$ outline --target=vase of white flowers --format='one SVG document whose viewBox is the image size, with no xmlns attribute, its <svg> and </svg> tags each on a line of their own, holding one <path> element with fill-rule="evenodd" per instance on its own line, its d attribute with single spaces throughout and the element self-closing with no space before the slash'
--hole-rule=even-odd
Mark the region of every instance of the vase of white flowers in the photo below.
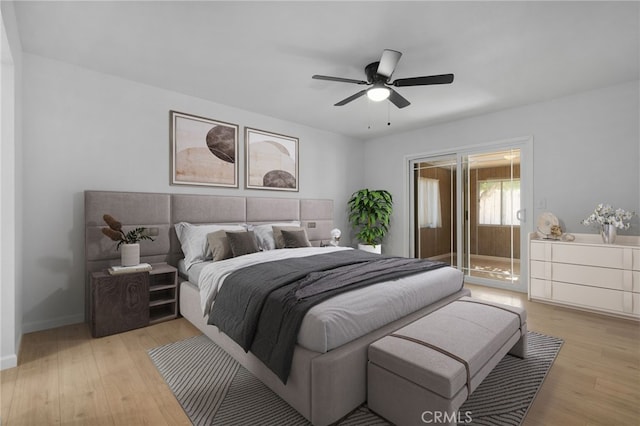
<svg viewBox="0 0 640 426">
<path fill-rule="evenodd" d="M 601 230 L 601 236 L 605 244 L 614 244 L 617 236 L 617 228 L 612 224 L 603 224 Z"/>
<path fill-rule="evenodd" d="M 582 221 L 582 224 L 586 226 L 593 225 L 598 227 L 604 243 L 607 244 L 612 244 L 615 242 L 617 234 L 617 229 L 628 229 L 630 226 L 629 220 L 635 215 L 635 212 L 630 212 L 619 208 L 615 210 L 610 204 L 598 204 L 592 214 Z"/>
</svg>

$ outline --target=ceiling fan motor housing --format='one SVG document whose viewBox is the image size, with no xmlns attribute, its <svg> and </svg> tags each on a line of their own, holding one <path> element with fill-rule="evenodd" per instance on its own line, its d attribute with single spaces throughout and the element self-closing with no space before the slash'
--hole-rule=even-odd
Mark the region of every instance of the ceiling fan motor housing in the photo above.
<svg viewBox="0 0 640 426">
<path fill-rule="evenodd" d="M 377 73 L 379 62 L 375 62 L 368 64 L 365 68 L 365 73 L 367 77 L 368 84 L 382 83 L 384 84 L 388 82 L 388 78 Z"/>
</svg>

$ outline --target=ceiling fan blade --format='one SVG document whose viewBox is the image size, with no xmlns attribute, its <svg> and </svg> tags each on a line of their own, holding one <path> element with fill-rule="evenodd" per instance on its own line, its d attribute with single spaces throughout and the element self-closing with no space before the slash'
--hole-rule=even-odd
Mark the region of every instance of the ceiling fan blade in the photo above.
<svg viewBox="0 0 640 426">
<path fill-rule="evenodd" d="M 390 92 L 389 98 L 388 98 L 395 106 L 399 108 L 403 108 L 410 105 L 410 102 L 393 89 L 389 88 Z"/>
<path fill-rule="evenodd" d="M 454 78 L 454 74 L 444 74 L 442 75 L 438 75 L 418 77 L 410 78 L 398 79 L 393 82 L 392 85 L 397 87 L 412 86 L 428 85 L 445 84 L 449 84 L 453 82 Z"/>
<path fill-rule="evenodd" d="M 360 80 L 351 79 L 336 77 L 320 75 L 313 75 L 312 78 L 315 79 L 332 81 L 349 83 L 362 84 L 368 84 L 366 81 Z"/>
<path fill-rule="evenodd" d="M 366 94 L 367 90 L 365 89 L 333 105 L 336 106 L 342 106 Z"/>
<path fill-rule="evenodd" d="M 377 74 L 381 75 L 389 79 L 393 73 L 402 54 L 403 53 L 393 50 L 385 49 L 382 54 L 377 70 Z"/>
</svg>

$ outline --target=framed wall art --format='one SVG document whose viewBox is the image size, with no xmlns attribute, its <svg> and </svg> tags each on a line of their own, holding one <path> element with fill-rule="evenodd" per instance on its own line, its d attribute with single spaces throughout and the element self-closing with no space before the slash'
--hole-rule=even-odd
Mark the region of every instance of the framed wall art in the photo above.
<svg viewBox="0 0 640 426">
<path fill-rule="evenodd" d="M 170 111 L 171 167 L 171 184 L 233 187 L 238 188 L 238 169 L 237 165 L 238 145 L 238 125 L 174 111 Z"/>
<path fill-rule="evenodd" d="M 289 191 L 298 191 L 298 138 L 246 127 L 245 128 L 245 146 L 246 170 L 245 185 L 247 189 L 259 189 Z"/>
</svg>

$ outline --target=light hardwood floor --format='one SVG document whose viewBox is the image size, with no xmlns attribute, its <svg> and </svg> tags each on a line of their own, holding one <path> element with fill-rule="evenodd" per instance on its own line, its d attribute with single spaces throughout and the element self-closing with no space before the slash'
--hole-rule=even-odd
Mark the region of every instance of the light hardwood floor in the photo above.
<svg viewBox="0 0 640 426">
<path fill-rule="evenodd" d="M 93 340 L 85 323 L 24 335 L 18 367 L 1 372 L 1 425 L 174 425 L 189 424 L 188 419 L 148 357 L 148 349 L 200 334 L 198 330 L 183 318 L 116 335 Z M 503 303 L 525 306 L 528 311 L 528 326 L 530 330 L 563 338 L 565 342 L 524 423 L 529 426 L 556 425 L 640 425 L 640 326 L 638 322 L 613 318 L 527 301 L 524 294 L 469 285 L 474 296 Z"/>
</svg>

